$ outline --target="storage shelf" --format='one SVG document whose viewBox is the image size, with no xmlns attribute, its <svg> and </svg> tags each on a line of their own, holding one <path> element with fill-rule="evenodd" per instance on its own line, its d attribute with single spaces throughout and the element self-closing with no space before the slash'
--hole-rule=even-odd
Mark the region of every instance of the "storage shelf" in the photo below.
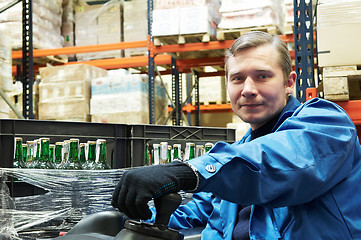
<svg viewBox="0 0 361 240">
<path fill-rule="evenodd" d="M 155 56 L 154 60 L 156 65 L 171 65 L 171 53 L 199 52 L 226 49 L 230 47 L 234 40 L 215 41 L 169 45 L 155 46 L 147 40 L 142 41 L 124 42 L 109 44 L 81 46 L 67 47 L 52 49 L 33 49 L 33 58 L 83 53 L 136 48 L 148 47 Z M 144 67 L 148 67 L 148 56 L 133 56 L 135 57 L 106 59 L 101 59 L 85 61 L 62 63 L 65 64 L 78 64 L 82 63 L 106 69 L 129 68 Z M 191 68 L 198 68 L 206 66 L 224 66 L 224 56 L 216 56 L 214 57 L 197 57 L 181 59 L 176 59 L 180 72 L 189 73 Z M 361 100 L 354 100 L 345 102 L 335 102 L 339 105 L 347 112 L 355 124 L 361 124 Z M 210 104 L 210 105 L 200 105 L 200 111 L 232 111 L 230 104 Z M 216 76 L 224 75 L 224 71 L 220 70 L 217 72 L 208 73 L 204 72 L 199 72 L 199 77 Z M 288 44 L 294 42 L 294 34 L 288 34 L 279 36 Z M 12 59 L 22 59 L 22 51 L 12 51 Z M 196 110 L 195 106 L 189 105 L 182 108 L 184 112 L 192 112 Z M 295 59 L 295 54 L 294 50 L 290 50 L 291 58 Z M 13 65 L 13 72 L 16 72 L 16 67 Z"/>
<path fill-rule="evenodd" d="M 361 125 L 361 100 L 350 100 L 352 101 L 347 101 L 343 102 L 339 101 L 335 101 L 335 103 L 342 107 L 347 113 L 350 117 L 353 122 L 357 125 Z"/>
</svg>

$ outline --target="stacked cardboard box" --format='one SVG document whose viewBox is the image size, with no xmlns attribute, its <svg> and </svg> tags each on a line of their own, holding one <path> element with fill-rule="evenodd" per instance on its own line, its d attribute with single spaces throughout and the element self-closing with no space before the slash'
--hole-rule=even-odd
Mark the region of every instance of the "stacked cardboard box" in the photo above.
<svg viewBox="0 0 361 240">
<path fill-rule="evenodd" d="M 10 38 L 7 33 L 5 29 L 1 26 L 0 27 L 0 88 L 3 93 L 7 93 L 11 91 L 12 89 L 12 66 L 11 49 L 11 45 Z M 8 118 L 10 109 L 8 105 L 2 97 L 0 95 L 0 118 Z"/>
<path fill-rule="evenodd" d="M 108 76 L 95 79 L 92 80 L 91 117 L 93 122 L 118 123 L 141 124 L 149 124 L 149 105 L 148 82 L 148 76 L 139 74 L 131 74 L 126 70 L 120 69 L 118 70 L 112 70 L 108 71 Z M 158 82 L 156 82 L 155 93 L 155 102 L 156 110 L 155 115 L 157 120 L 164 120 L 167 110 L 167 100 L 165 92 Z"/>
<path fill-rule="evenodd" d="M 63 46 L 64 39 L 61 35 L 62 15 L 62 0 L 32 0 L 33 18 L 33 44 L 35 48 L 44 49 L 59 48 Z M 22 47 L 22 18 L 23 12 L 22 5 L 22 1 L 0 14 L 0 24 L 7 29 L 6 31 L 11 37 L 12 48 L 18 49 Z M 7 1 L 7 3 L 13 2 L 15 1 Z"/>
<path fill-rule="evenodd" d="M 39 120 L 56 120 L 79 121 L 90 121 L 90 88 L 92 79 L 102 77 L 107 75 L 107 71 L 99 68 L 84 64 L 75 64 L 73 65 L 67 65 L 61 66 L 40 68 L 41 83 L 39 85 Z"/>
<path fill-rule="evenodd" d="M 166 1 L 158 0 L 155 4 L 155 8 L 153 11 L 153 36 L 160 36 L 179 35 L 196 34 L 201 33 L 215 35 L 217 25 L 220 19 L 220 15 L 218 10 L 220 6 L 220 2 L 217 0 L 189 1 Z"/>
<path fill-rule="evenodd" d="M 120 0 L 112 0 L 102 4 L 94 4 L 90 5 L 80 0 L 75 7 L 75 45 L 78 46 L 95 45 L 102 44 L 117 43 L 122 41 L 122 26 L 121 21 L 122 13 L 121 15 L 122 6 Z M 117 58 L 121 57 L 121 50 L 111 50 L 107 51 L 77 54 L 77 58 L 80 60 L 84 60 L 104 58 Z"/>
<path fill-rule="evenodd" d="M 147 0 L 134 0 L 130 1 L 124 1 L 124 20 L 123 24 L 124 30 L 124 42 L 138 41 L 142 41 L 147 40 L 148 31 L 147 8 Z M 139 55 L 143 55 L 147 54 L 147 48 L 134 48 L 130 49 L 124 49 L 125 57 L 129 57 Z"/>
<path fill-rule="evenodd" d="M 268 26 L 277 26 L 281 33 L 284 27 L 285 15 L 285 11 L 284 4 L 283 0 L 262 0 L 258 1 L 240 0 L 223 0 L 220 10 L 222 16 L 218 27 L 222 29 L 247 28 L 253 27 Z"/>
<path fill-rule="evenodd" d="M 360 32 L 361 24 L 361 0 L 346 0 L 348 1 L 340 0 L 323 0 L 318 2 L 317 19 L 317 38 L 319 67 L 331 66 L 352 65 L 360 65 L 361 61 L 360 57 L 361 51 L 359 40 L 361 37 L 361 30 Z"/>
</svg>

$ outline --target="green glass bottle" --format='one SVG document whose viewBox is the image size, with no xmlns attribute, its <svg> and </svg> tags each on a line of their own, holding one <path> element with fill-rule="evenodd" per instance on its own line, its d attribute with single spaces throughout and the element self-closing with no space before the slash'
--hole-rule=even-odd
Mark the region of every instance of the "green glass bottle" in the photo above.
<svg viewBox="0 0 361 240">
<path fill-rule="evenodd" d="M 96 141 L 89 141 L 87 142 L 88 148 L 88 150 L 86 163 L 84 169 L 89 170 L 94 170 L 96 166 Z"/>
<path fill-rule="evenodd" d="M 50 144 L 49 147 L 49 159 L 50 163 L 54 166 L 52 167 L 55 168 L 55 146 L 54 144 Z"/>
<path fill-rule="evenodd" d="M 69 155 L 70 151 L 70 140 L 65 140 L 63 141 L 62 152 L 62 161 L 59 167 L 59 169 L 69 169 L 70 167 Z"/>
<path fill-rule="evenodd" d="M 24 163 L 23 157 L 22 140 L 22 138 L 20 137 L 15 137 L 14 142 L 14 152 L 13 167 L 16 168 L 26 168 L 25 161 Z"/>
<path fill-rule="evenodd" d="M 171 162 L 172 158 L 172 146 L 170 145 L 168 145 L 168 152 L 167 150 L 168 154 L 168 162 Z"/>
<path fill-rule="evenodd" d="M 33 161 L 35 153 L 35 142 L 33 141 L 28 141 L 26 143 L 27 147 L 26 160 L 25 160 L 27 167 L 28 165 L 29 169 Z"/>
<path fill-rule="evenodd" d="M 161 142 L 160 145 L 160 164 L 164 164 L 169 163 L 168 154 L 168 142 Z"/>
<path fill-rule="evenodd" d="M 160 163 L 160 144 L 153 144 L 152 157 L 152 165 L 156 165 Z"/>
<path fill-rule="evenodd" d="M 185 155 L 185 159 L 183 160 L 187 161 L 193 159 L 195 156 L 195 144 L 190 142 L 187 142 L 186 144 Z"/>
<path fill-rule="evenodd" d="M 205 152 L 205 149 L 203 145 L 196 145 L 195 156 L 196 157 L 202 156 Z"/>
<path fill-rule="evenodd" d="M 50 162 L 50 139 L 48 138 L 40 138 L 40 144 L 39 155 L 39 159 L 37 164 L 35 167 L 35 168 L 42 169 L 54 169 L 54 165 Z"/>
<path fill-rule="evenodd" d="M 144 152 L 144 166 L 148 166 L 151 165 L 151 160 L 150 162 L 151 158 L 149 156 L 149 146 L 150 145 L 146 144 Z"/>
<path fill-rule="evenodd" d="M 82 166 L 83 169 L 85 169 L 86 163 L 86 144 L 84 143 L 80 143 L 80 150 L 79 157 L 79 161 Z"/>
<path fill-rule="evenodd" d="M 182 160 L 181 153 L 181 144 L 174 144 L 173 147 L 173 156 L 172 160 Z"/>
<path fill-rule="evenodd" d="M 23 161 L 26 167 L 28 167 L 26 162 L 27 156 L 27 144 L 26 143 L 22 143 L 22 149 L 23 157 Z"/>
<path fill-rule="evenodd" d="M 34 155 L 33 159 L 29 168 L 37 168 L 39 164 L 40 156 L 40 139 L 35 139 L 34 142 Z"/>
<path fill-rule="evenodd" d="M 106 151 L 106 140 L 104 139 L 98 139 L 97 141 L 96 150 L 96 154 L 97 158 L 96 161 L 96 165 L 95 169 L 98 170 L 103 170 L 110 169 L 110 167 L 107 162 Z"/>
<path fill-rule="evenodd" d="M 212 143 L 206 143 L 205 146 L 205 152 L 207 152 L 211 150 L 213 148 L 214 144 Z"/>
<path fill-rule="evenodd" d="M 56 169 L 60 169 L 60 168 L 62 161 L 62 157 L 63 153 L 62 155 L 63 147 L 63 142 L 56 142 L 55 145 L 55 154 L 54 165 Z"/>
<path fill-rule="evenodd" d="M 80 163 L 79 158 L 79 139 L 70 139 L 69 150 L 68 159 L 69 164 L 66 165 L 65 169 L 70 170 L 81 170 L 83 169 Z"/>
</svg>

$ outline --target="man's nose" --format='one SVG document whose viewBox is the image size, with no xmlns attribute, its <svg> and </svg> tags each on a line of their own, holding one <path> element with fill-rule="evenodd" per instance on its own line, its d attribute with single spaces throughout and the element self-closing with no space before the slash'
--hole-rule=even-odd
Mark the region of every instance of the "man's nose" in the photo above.
<svg viewBox="0 0 361 240">
<path fill-rule="evenodd" d="M 247 77 L 245 81 L 244 82 L 242 91 L 242 95 L 245 97 L 249 97 L 254 96 L 258 93 L 257 92 L 256 86 L 254 81 L 251 77 Z"/>
</svg>

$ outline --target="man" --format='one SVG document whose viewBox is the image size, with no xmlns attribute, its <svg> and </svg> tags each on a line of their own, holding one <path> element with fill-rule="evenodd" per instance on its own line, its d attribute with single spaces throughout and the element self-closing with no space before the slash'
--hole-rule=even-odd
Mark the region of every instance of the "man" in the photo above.
<svg viewBox="0 0 361 240">
<path fill-rule="evenodd" d="M 114 192 L 112 204 L 131 218 L 149 219 L 154 220 L 154 210 L 150 211 L 147 205 L 149 200 L 171 192 L 182 190 L 195 192 L 192 201 L 178 208 L 171 218 L 169 226 L 180 230 L 203 225 L 202 239 L 293 239 L 361 239 L 361 197 L 357 196 L 361 189 L 361 149 L 354 124 L 343 110 L 337 105 L 321 99 L 313 99 L 301 105 L 292 95 L 296 77 L 292 69 L 291 60 L 285 43 L 276 36 L 254 31 L 246 34 L 237 39 L 228 51 L 225 60 L 227 87 L 233 111 L 242 119 L 250 124 L 251 128 L 240 141 L 233 144 L 219 142 L 207 154 L 184 163 L 179 162 L 136 169 L 128 172 L 123 176 Z"/>
</svg>

